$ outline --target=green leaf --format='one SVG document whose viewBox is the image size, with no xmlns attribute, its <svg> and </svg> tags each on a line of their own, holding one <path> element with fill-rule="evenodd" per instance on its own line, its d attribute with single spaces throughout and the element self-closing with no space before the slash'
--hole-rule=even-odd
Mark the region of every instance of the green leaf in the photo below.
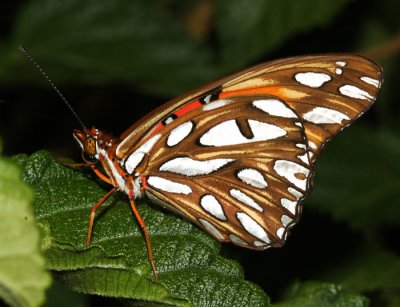
<svg viewBox="0 0 400 307">
<path fill-rule="evenodd" d="M 400 214 L 400 196 L 398 192 L 400 185 L 400 165 L 398 161 L 400 154 L 400 137 L 389 132 L 356 127 L 352 127 L 333 140 L 332 144 L 328 144 L 327 149 L 322 153 L 317 165 L 314 190 L 310 198 L 307 202 L 307 206 L 311 206 L 317 210 L 330 214 L 338 220 L 347 221 L 353 229 L 360 230 L 371 233 L 383 226 L 397 225 Z"/>
<path fill-rule="evenodd" d="M 244 280 L 243 272 L 237 263 L 222 258 L 218 254 L 220 244 L 191 224 L 172 214 L 164 212 L 144 203 L 138 203 L 138 208 L 149 230 L 156 264 L 159 275 L 159 283 L 153 282 L 144 239 L 137 223 L 133 218 L 125 194 L 118 195 L 101 207 L 96 214 L 92 244 L 88 249 L 85 244 L 90 207 L 106 193 L 93 178 L 90 171 L 82 172 L 67 168 L 53 161 L 47 152 L 39 152 L 29 157 L 21 154 L 14 159 L 24 168 L 24 180 L 35 186 L 37 193 L 35 204 L 37 222 L 41 225 L 43 237 L 42 244 L 50 269 L 54 271 L 59 279 L 79 292 L 123 298 L 130 298 L 181 306 L 190 304 L 197 305 L 242 306 L 255 306 L 267 304 L 268 298 L 260 288 Z"/>
<path fill-rule="evenodd" d="M 250 62 L 255 60 L 259 56 L 276 48 L 295 35 L 310 29 L 327 25 L 344 6 L 349 2 L 348 0 L 330 1 L 320 0 L 298 1 L 283 0 L 279 1 L 265 0 L 257 0 L 249 1 L 245 0 L 233 1 L 225 0 L 217 2 L 217 32 L 222 45 L 222 60 L 228 67 L 232 67 L 232 62 L 237 67 L 241 67 Z"/>
<path fill-rule="evenodd" d="M 325 280 L 333 281 L 341 284 L 345 290 L 366 293 L 375 293 L 375 297 L 379 296 L 380 300 L 387 303 L 387 306 L 397 306 L 400 301 L 400 258 L 392 253 L 378 249 L 369 247 L 358 251 L 339 266 L 332 269 L 323 274 Z"/>
<path fill-rule="evenodd" d="M 45 261 L 39 250 L 39 232 L 36 226 L 31 206 L 33 192 L 20 178 L 21 173 L 19 169 L 13 162 L 6 158 L 0 156 L 0 242 L 1 246 L 0 253 L 0 297 L 11 306 L 38 306 L 43 304 L 45 296 L 45 289 L 50 285 L 51 281 L 50 276 L 45 269 Z"/>
<path fill-rule="evenodd" d="M 349 307 L 364 307 L 368 306 L 368 300 L 362 296 L 344 291 L 341 287 L 333 284 L 313 282 L 298 283 L 300 282 L 294 284 L 286 294 L 286 296 L 282 302 L 273 305 L 277 307 L 287 307 L 296 306 L 309 307 L 317 306 L 322 307 L 326 306 L 333 307 L 340 307 L 344 306 Z"/>
<path fill-rule="evenodd" d="M 58 84 L 65 82 L 101 83 L 113 81 L 131 82 L 152 94 L 159 93 L 171 95 L 189 88 L 210 77 L 213 70 L 210 64 L 210 52 L 188 35 L 181 24 L 152 2 L 141 0 L 132 1 L 114 0 L 35 0 L 29 2 L 19 15 L 12 35 L 0 54 L 0 80 L 8 83 L 22 81 L 24 77 L 28 83 L 37 83 L 40 79 L 32 70 L 26 59 L 17 52 L 17 45 L 24 44 Z"/>
</svg>

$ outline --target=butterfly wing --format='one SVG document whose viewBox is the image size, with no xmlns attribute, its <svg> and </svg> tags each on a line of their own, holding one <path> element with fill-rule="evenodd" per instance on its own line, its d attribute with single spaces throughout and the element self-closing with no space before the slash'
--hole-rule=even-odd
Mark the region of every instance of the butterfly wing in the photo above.
<svg viewBox="0 0 400 307">
<path fill-rule="evenodd" d="M 287 103 L 302 119 L 309 147 L 312 163 L 328 140 L 367 111 L 375 100 L 383 79 L 382 67 L 363 57 L 351 55 L 335 56 L 326 55 L 315 57 L 311 56 L 284 60 L 253 73 L 250 79 L 240 76 L 230 81 L 223 86 L 227 97 L 241 93 L 252 92 L 254 88 L 260 92 L 264 91 L 274 95 Z"/>
<path fill-rule="evenodd" d="M 168 133 L 162 133 L 157 147 L 151 152 L 146 169 L 140 173 L 147 177 L 147 195 L 155 201 L 159 199 L 173 207 L 175 211 L 187 217 L 222 241 L 231 241 L 250 248 L 261 249 L 271 245 L 281 245 L 286 231 L 294 222 L 299 214 L 298 200 L 302 199 L 307 192 L 312 173 L 307 162 L 297 158 L 306 154 L 303 128 L 298 125 L 298 118 L 293 112 L 291 117 L 279 117 L 267 114 L 262 110 L 263 102 L 258 96 L 239 96 L 224 100 L 229 106 L 218 100 L 209 104 L 195 115 L 191 112 L 179 118 L 180 125 L 167 127 Z"/>
<path fill-rule="evenodd" d="M 188 218 L 220 240 L 255 249 L 262 249 L 283 244 L 290 229 L 298 220 L 301 209 L 300 205 L 310 188 L 316 157 L 329 139 L 365 112 L 373 103 L 382 82 L 382 70 L 378 65 L 362 57 L 350 55 L 329 55 L 291 58 L 260 65 L 197 90 L 166 104 L 135 125 L 125 133 L 117 151 L 127 169 L 127 162 L 151 138 L 158 136 L 146 158 L 129 169 L 147 177 L 148 183 L 146 194 L 154 201 Z"/>
</svg>

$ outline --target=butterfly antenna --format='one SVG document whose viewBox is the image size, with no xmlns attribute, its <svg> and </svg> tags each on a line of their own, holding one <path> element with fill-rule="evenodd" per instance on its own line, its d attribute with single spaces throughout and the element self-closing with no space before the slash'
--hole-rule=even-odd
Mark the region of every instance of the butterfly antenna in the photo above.
<svg viewBox="0 0 400 307">
<path fill-rule="evenodd" d="M 58 95 L 64 102 L 69 109 L 80 124 L 85 131 L 86 127 L 78 115 L 75 111 L 72 106 L 61 92 L 56 86 L 46 73 L 45 73 L 41 67 L 36 61 L 28 52 L 23 46 L 19 46 L 19 49 L 30 61 L 39 71 L 45 78 L 56 92 Z"/>
</svg>

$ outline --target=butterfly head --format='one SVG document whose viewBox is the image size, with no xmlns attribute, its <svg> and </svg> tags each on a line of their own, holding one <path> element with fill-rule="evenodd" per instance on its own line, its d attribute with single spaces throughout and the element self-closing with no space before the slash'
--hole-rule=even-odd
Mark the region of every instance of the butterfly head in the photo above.
<svg viewBox="0 0 400 307">
<path fill-rule="evenodd" d="M 78 130 L 74 130 L 73 135 L 75 139 L 76 139 L 82 150 L 82 157 L 85 162 L 89 164 L 94 164 L 98 162 L 99 158 L 98 154 L 101 147 L 103 147 L 104 141 L 104 137 L 102 132 L 97 129 L 94 128 L 90 129 L 85 129 L 82 131 Z"/>
</svg>

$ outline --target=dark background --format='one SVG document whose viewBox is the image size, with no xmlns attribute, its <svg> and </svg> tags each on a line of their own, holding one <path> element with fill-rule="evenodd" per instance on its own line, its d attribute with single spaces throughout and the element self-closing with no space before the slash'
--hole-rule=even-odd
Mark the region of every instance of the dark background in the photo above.
<svg viewBox="0 0 400 307">
<path fill-rule="evenodd" d="M 396 306 L 400 301 L 399 287 L 400 281 L 388 273 L 399 269 L 399 222 L 400 152 L 398 91 L 400 64 L 399 4 L 394 1 L 243 1 L 155 1 L 33 0 L 2 3 L 0 13 L 0 131 L 4 155 L 29 154 L 41 149 L 47 149 L 57 157 L 67 156 L 78 160 L 81 154 L 72 137 L 72 130 L 80 126 L 47 82 L 18 50 L 18 45 L 23 44 L 37 60 L 73 106 L 85 124 L 118 135 L 151 110 L 177 95 L 218 78 L 264 61 L 296 55 L 339 52 L 352 52 L 368 56 L 383 65 L 385 74 L 384 86 L 374 107 L 353 126 L 329 144 L 318 165 L 313 196 L 305 202 L 302 221 L 296 227 L 283 249 L 254 252 L 228 245 L 223 247 L 223 254 L 240 262 L 248 279 L 258 284 L 276 301 L 292 281 L 318 280 L 337 283 L 366 296 L 377 306 Z M 366 273 L 373 264 L 379 273 L 381 282 L 371 287 L 371 276 Z M 351 271 L 351 263 L 361 264 L 357 273 Z M 260 267 L 267 264 L 270 271 L 260 275 Z M 357 274 L 364 276 L 357 282 L 350 278 Z M 386 255 L 390 255 L 393 263 L 385 263 Z"/>
</svg>

